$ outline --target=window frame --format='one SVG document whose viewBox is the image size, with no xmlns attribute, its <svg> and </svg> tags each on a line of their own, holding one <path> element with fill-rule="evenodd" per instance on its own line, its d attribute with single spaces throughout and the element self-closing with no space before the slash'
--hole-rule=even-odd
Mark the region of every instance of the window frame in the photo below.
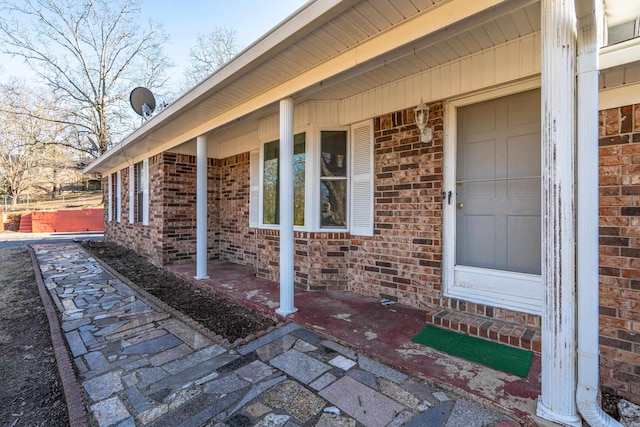
<svg viewBox="0 0 640 427">
<path fill-rule="evenodd" d="M 150 175 L 149 166 L 149 159 L 145 159 L 135 163 L 131 168 L 132 173 L 130 177 L 130 213 L 129 217 L 130 223 L 138 223 L 148 227 L 149 223 L 149 213 L 150 209 L 149 184 Z"/>
<path fill-rule="evenodd" d="M 306 155 L 305 166 L 305 206 L 304 211 L 305 225 L 294 225 L 294 231 L 321 232 L 348 232 L 350 227 L 351 179 L 351 126 L 335 125 L 318 125 L 295 129 L 294 136 L 305 132 L 305 151 Z M 345 227 L 321 227 L 321 192 L 320 188 L 322 180 L 320 162 L 322 146 L 321 141 L 321 135 L 322 131 L 337 131 L 346 133 L 346 177 L 338 179 L 345 181 L 346 190 L 345 221 Z M 258 222 L 251 222 L 250 226 L 261 229 L 280 230 L 280 224 L 264 224 L 264 163 L 265 145 L 280 139 L 279 138 L 271 138 L 260 141 L 259 156 L 253 157 L 259 160 L 259 187 Z"/>
<path fill-rule="evenodd" d="M 316 193 L 313 200 L 314 204 L 314 211 L 318 217 L 315 220 L 315 229 L 319 232 L 348 232 L 350 223 L 350 214 L 351 192 L 350 184 L 351 180 L 351 149 L 350 144 L 351 132 L 350 127 L 338 126 L 321 126 L 316 129 L 317 141 L 315 149 L 317 154 L 314 162 L 317 168 L 317 171 L 314 176 L 317 181 L 315 184 Z M 345 181 L 345 208 L 344 217 L 345 225 L 336 227 L 322 226 L 321 221 L 321 213 L 322 201 L 321 186 L 324 181 Z M 346 158 L 344 159 L 345 167 L 345 177 L 322 176 L 322 171 L 320 165 L 322 154 L 322 132 L 345 132 L 345 146 Z"/>
<path fill-rule="evenodd" d="M 258 221 L 258 228 L 276 230 L 280 230 L 280 224 L 268 224 L 264 223 L 264 167 L 265 145 L 281 140 L 278 136 L 276 139 L 270 138 L 260 142 L 259 169 L 259 192 Z M 305 191 L 304 225 L 294 225 L 294 230 L 299 231 L 306 231 L 310 228 L 308 219 L 310 213 L 307 201 L 307 196 L 309 189 L 309 180 L 310 176 L 309 169 L 310 147 L 309 137 L 311 128 L 307 127 L 294 131 L 294 145 L 296 135 L 305 134 L 305 178 L 304 193 Z"/>
</svg>

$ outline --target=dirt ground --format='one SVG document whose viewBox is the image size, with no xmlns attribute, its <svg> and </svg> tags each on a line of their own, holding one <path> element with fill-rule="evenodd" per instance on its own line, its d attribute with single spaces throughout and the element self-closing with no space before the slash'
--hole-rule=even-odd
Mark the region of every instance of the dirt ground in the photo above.
<svg viewBox="0 0 640 427">
<path fill-rule="evenodd" d="M 67 411 L 58 377 L 47 318 L 40 299 L 30 257 L 25 248 L 0 248 L 0 425 L 13 427 L 24 426 L 63 426 L 68 425 Z"/>
</svg>

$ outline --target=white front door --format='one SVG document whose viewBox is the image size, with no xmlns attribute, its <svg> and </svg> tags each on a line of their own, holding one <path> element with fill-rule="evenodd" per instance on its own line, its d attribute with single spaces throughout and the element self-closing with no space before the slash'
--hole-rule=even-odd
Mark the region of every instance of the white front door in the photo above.
<svg viewBox="0 0 640 427">
<path fill-rule="evenodd" d="M 484 101 L 450 107 L 449 112 L 455 122 L 454 137 L 450 138 L 447 162 L 448 177 L 445 190 L 446 233 L 449 237 L 446 241 L 447 269 L 445 295 L 489 305 L 534 313 L 541 311 L 541 177 L 540 91 L 536 89 Z"/>
</svg>

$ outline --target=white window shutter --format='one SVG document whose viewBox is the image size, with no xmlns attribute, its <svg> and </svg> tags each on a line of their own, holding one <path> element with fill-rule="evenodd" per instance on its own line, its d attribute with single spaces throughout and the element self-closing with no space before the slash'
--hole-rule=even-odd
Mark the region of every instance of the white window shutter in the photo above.
<svg viewBox="0 0 640 427">
<path fill-rule="evenodd" d="M 259 227 L 260 199 L 260 154 L 259 150 L 250 152 L 250 179 L 249 224 L 250 227 Z"/>
<path fill-rule="evenodd" d="M 135 190 L 136 192 L 135 185 L 135 169 L 133 165 L 130 165 L 129 168 L 129 223 L 133 224 L 135 219 Z"/>
<path fill-rule="evenodd" d="M 113 175 L 111 174 L 109 175 L 108 176 L 108 213 L 107 218 L 108 216 L 108 220 L 110 223 L 113 219 L 112 215 L 113 211 Z"/>
<path fill-rule="evenodd" d="M 150 175 L 149 170 L 149 159 L 145 159 L 143 162 L 143 184 L 144 188 L 143 199 L 143 225 L 149 225 L 150 211 L 149 206 L 150 208 L 149 179 Z"/>
<path fill-rule="evenodd" d="M 122 188 L 121 175 L 121 171 L 117 171 L 116 176 L 116 197 L 117 201 L 116 210 L 116 220 L 119 224 L 120 223 L 122 219 Z"/>
<path fill-rule="evenodd" d="M 370 121 L 358 124 L 352 126 L 351 137 L 352 141 L 351 148 L 351 182 L 350 223 L 350 231 L 351 235 L 373 236 L 374 230 L 374 170 L 373 147 L 373 129 L 372 124 Z"/>
</svg>

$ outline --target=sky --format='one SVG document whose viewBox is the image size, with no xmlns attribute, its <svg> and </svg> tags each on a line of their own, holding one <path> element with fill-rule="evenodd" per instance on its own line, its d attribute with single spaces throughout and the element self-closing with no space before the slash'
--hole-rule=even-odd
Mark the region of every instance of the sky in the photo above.
<svg viewBox="0 0 640 427">
<path fill-rule="evenodd" d="M 142 0 L 141 7 L 144 20 L 152 19 L 161 23 L 166 31 L 171 37 L 171 43 L 165 47 L 165 54 L 173 60 L 177 67 L 176 72 L 182 74 L 182 68 L 188 61 L 189 48 L 195 45 L 198 33 L 208 34 L 218 27 L 230 28 L 235 30 L 241 48 L 246 48 L 307 2 L 307 0 L 184 0 L 180 1 L 172 0 Z"/>
<path fill-rule="evenodd" d="M 195 45 L 198 33 L 208 34 L 218 27 L 234 29 L 241 49 L 247 47 L 307 2 L 306 0 L 141 0 L 141 26 L 145 25 L 149 19 L 159 22 L 172 39 L 164 48 L 164 52 L 176 65 L 171 74 L 180 77 L 188 62 L 189 48 Z M 0 55 L 0 81 L 5 81 L 12 76 L 24 77 L 31 74 L 19 58 Z"/>
</svg>

